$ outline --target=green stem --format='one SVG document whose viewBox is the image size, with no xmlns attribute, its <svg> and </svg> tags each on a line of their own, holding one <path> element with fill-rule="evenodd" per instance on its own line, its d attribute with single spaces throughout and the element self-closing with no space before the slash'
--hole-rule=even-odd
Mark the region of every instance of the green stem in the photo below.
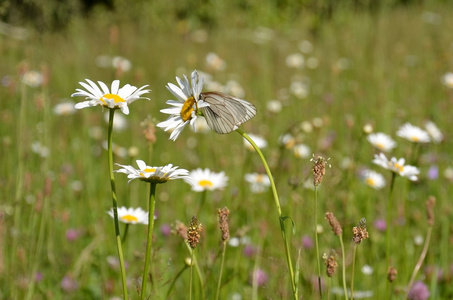
<svg viewBox="0 0 453 300">
<path fill-rule="evenodd" d="M 342 235 L 342 233 L 339 237 L 341 246 L 342 256 L 342 275 L 343 287 L 345 298 L 345 300 L 348 300 L 348 295 L 346 285 L 346 274 L 345 270 L 346 268 L 345 263 L 346 265 L 345 256 L 345 252 L 343 240 Z"/>
<path fill-rule="evenodd" d="M 390 184 L 390 188 L 387 207 L 386 230 L 386 272 L 388 272 L 390 267 L 390 243 L 391 215 L 392 207 L 391 209 L 393 191 L 396 174 L 395 172 L 392 172 L 392 176 Z M 388 280 L 386 280 L 386 285 L 387 299 L 390 299 L 390 285 Z"/>
<path fill-rule="evenodd" d="M 192 251 L 191 256 L 191 263 L 190 270 L 189 287 L 189 300 L 193 299 L 192 298 L 192 287 L 193 275 L 194 255 L 194 251 Z"/>
<path fill-rule="evenodd" d="M 188 247 L 189 252 L 191 255 L 191 260 L 192 258 L 191 264 L 194 264 L 196 269 L 197 273 L 201 286 L 202 295 L 202 299 L 205 299 L 204 290 L 204 277 L 202 273 L 195 255 L 194 256 L 194 251 L 187 242 L 185 242 L 187 249 Z"/>
<path fill-rule="evenodd" d="M 123 235 L 122 240 L 121 240 L 123 244 L 125 242 L 128 232 L 129 228 L 129 224 L 127 222 L 125 228 Z"/>
<path fill-rule="evenodd" d="M 145 299 L 146 290 L 148 274 L 149 264 L 151 253 L 152 237 L 154 225 L 155 198 L 155 194 L 156 188 L 157 183 L 151 181 L 150 185 L 149 204 L 148 203 L 149 208 L 148 219 L 148 227 L 147 246 L 146 250 L 145 263 L 142 280 L 141 297 L 142 300 Z"/>
<path fill-rule="evenodd" d="M 226 241 L 223 242 L 223 247 L 222 256 L 220 272 L 217 287 L 216 298 L 214 299 L 218 300 L 219 298 L 221 283 L 222 276 L 223 272 L 225 258 L 226 246 Z"/>
<path fill-rule="evenodd" d="M 314 191 L 315 195 L 314 214 L 314 226 L 315 236 L 316 256 L 317 261 L 318 277 L 318 285 L 320 297 L 322 300 L 322 297 L 321 275 L 320 259 L 319 250 L 318 238 L 317 227 L 317 187 L 316 185 Z"/>
<path fill-rule="evenodd" d="M 407 287 L 407 291 L 405 299 L 409 298 L 408 297 L 408 294 L 415 280 L 417 274 L 420 269 L 423 262 L 426 256 L 428 249 L 430 241 L 432 230 L 432 226 L 429 226 L 428 229 L 426 238 L 422 252 L 416 264 Z"/>
<path fill-rule="evenodd" d="M 166 295 L 166 298 L 164 299 L 170 299 L 170 294 L 177 280 L 187 268 L 188 267 L 185 263 L 184 266 L 177 274 L 172 281 Z"/>
<path fill-rule="evenodd" d="M 285 219 L 282 215 L 280 204 L 277 192 L 272 174 L 269 168 L 265 158 L 258 146 L 254 142 L 248 135 L 239 129 L 235 130 L 244 138 L 249 142 L 256 151 L 261 159 L 266 171 L 270 181 L 272 191 L 279 218 L 279 222 L 282 236 L 284 244 L 286 258 L 288 266 L 291 279 L 291 282 L 294 299 L 298 300 L 298 290 L 295 278 L 288 244 L 287 235 L 285 229 L 284 221 Z"/>
<path fill-rule="evenodd" d="M 352 266 L 351 283 L 351 300 L 355 299 L 354 298 L 354 278 L 355 264 L 356 254 L 357 244 L 354 244 L 353 255 Z"/>
<path fill-rule="evenodd" d="M 113 170 L 113 159 L 112 144 L 113 122 L 115 109 L 110 109 L 109 117 L 108 134 L 108 159 L 110 179 L 111 185 L 114 221 L 116 240 L 117 249 L 119 258 L 121 273 L 122 284 L 123 294 L 123 299 L 126 300 L 128 299 L 127 292 L 126 275 L 122 248 L 121 241 L 119 225 L 117 207 L 116 185 Z"/>
</svg>

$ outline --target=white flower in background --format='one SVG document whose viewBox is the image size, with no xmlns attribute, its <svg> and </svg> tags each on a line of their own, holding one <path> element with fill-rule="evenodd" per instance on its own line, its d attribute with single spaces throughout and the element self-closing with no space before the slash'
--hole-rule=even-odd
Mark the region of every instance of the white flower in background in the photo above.
<svg viewBox="0 0 453 300">
<path fill-rule="evenodd" d="M 362 266 L 361 270 L 364 275 L 372 275 L 374 270 L 373 269 L 370 265 L 365 264 L 365 265 Z"/>
<path fill-rule="evenodd" d="M 128 155 L 128 151 L 126 148 L 119 145 L 115 143 L 112 143 L 112 153 L 119 157 L 124 158 Z M 105 139 L 102 143 L 102 147 L 106 150 L 108 149 L 108 141 L 106 140 Z"/>
<path fill-rule="evenodd" d="M 128 125 L 127 120 L 125 117 L 119 114 L 115 116 L 113 120 L 113 129 L 116 131 L 121 131 L 127 128 Z M 104 121 L 108 123 L 109 121 L 109 112 L 106 112 L 104 115 Z"/>
<path fill-rule="evenodd" d="M 211 52 L 207 54 L 206 59 L 206 63 L 208 67 L 209 68 L 217 71 L 221 71 L 225 70 L 227 66 L 226 62 L 215 53 L 213 52 Z"/>
<path fill-rule="evenodd" d="M 245 96 L 245 92 L 242 86 L 237 81 L 233 80 L 229 80 L 226 84 L 225 87 L 224 92 L 233 96 L 240 98 L 244 98 Z"/>
<path fill-rule="evenodd" d="M 36 141 L 31 144 L 31 149 L 33 153 L 37 154 L 43 158 L 45 158 L 49 156 L 50 152 L 49 148 L 46 146 L 42 145 L 39 141 Z"/>
<path fill-rule="evenodd" d="M 54 106 L 53 110 L 56 115 L 65 116 L 74 114 L 76 110 L 74 106 L 74 102 L 70 101 L 67 101 L 59 103 L 58 104 Z"/>
<path fill-rule="evenodd" d="M 376 148 L 382 151 L 388 152 L 392 150 L 392 149 L 396 147 L 396 142 L 388 135 L 384 133 L 379 132 L 377 133 L 372 133 L 367 136 L 367 140 Z"/>
<path fill-rule="evenodd" d="M 304 82 L 298 81 L 293 81 L 290 86 L 290 90 L 293 95 L 300 99 L 306 98 L 308 96 L 309 92 L 308 86 Z"/>
<path fill-rule="evenodd" d="M 293 68 L 299 69 L 303 68 L 305 64 L 305 60 L 303 55 L 300 53 L 293 53 L 295 54 L 291 54 L 286 57 L 286 63 L 288 67 Z"/>
<path fill-rule="evenodd" d="M 453 88 L 453 73 L 451 72 L 447 72 L 441 79 L 441 81 L 445 86 L 449 88 Z"/>
<path fill-rule="evenodd" d="M 126 72 L 131 70 L 132 66 L 132 63 L 126 58 L 119 56 L 114 56 L 112 60 L 112 64 L 113 68 L 121 70 L 122 72 Z"/>
<path fill-rule="evenodd" d="M 367 185 L 377 190 L 382 189 L 385 185 L 385 180 L 383 175 L 372 170 L 365 170 L 363 173 L 362 178 L 363 182 Z"/>
<path fill-rule="evenodd" d="M 110 91 L 105 83 L 98 81 L 100 88 L 92 81 L 88 79 L 85 80 L 90 84 L 79 82 L 86 90 L 76 89 L 77 92 L 72 94 L 71 97 L 80 96 L 85 96 L 88 101 L 81 102 L 76 104 L 74 108 L 79 109 L 99 105 L 111 108 L 119 108 L 125 115 L 129 114 L 129 110 L 128 105 L 139 99 L 145 99 L 150 100 L 142 95 L 150 92 L 151 90 L 145 89 L 148 85 L 143 86 L 139 88 L 127 84 L 120 88 L 119 89 L 120 81 L 115 79 L 112 83 Z"/>
<path fill-rule="evenodd" d="M 417 175 L 421 173 L 416 167 L 409 165 L 405 165 L 405 159 L 403 158 L 397 159 L 393 156 L 390 161 L 383 153 L 378 154 L 380 155 L 375 154 L 374 156 L 373 163 L 393 172 L 398 173 L 400 176 L 405 177 L 412 181 L 416 181 L 418 179 Z"/>
<path fill-rule="evenodd" d="M 417 235 L 415 236 L 414 237 L 414 244 L 418 246 L 419 246 L 423 245 L 424 239 L 425 238 L 421 235 Z"/>
<path fill-rule="evenodd" d="M 116 172 L 127 174 L 129 179 L 129 182 L 135 179 L 139 179 L 143 181 L 151 182 L 156 183 L 164 183 L 170 180 L 178 179 L 183 178 L 188 179 L 189 172 L 184 169 L 180 169 L 179 170 L 177 166 L 173 167 L 172 163 L 165 166 L 157 167 L 147 166 L 145 162 L 141 160 L 136 160 L 137 166 L 140 168 L 136 169 L 129 165 L 115 164 L 123 168 L 116 170 Z"/>
<path fill-rule="evenodd" d="M 206 118 L 197 118 L 195 121 L 194 126 L 189 128 L 192 128 L 192 131 L 199 133 L 206 133 L 211 132 L 211 130 L 207 123 Z"/>
<path fill-rule="evenodd" d="M 265 174 L 252 173 L 250 174 L 245 174 L 245 180 L 250 184 L 250 188 L 253 193 L 261 193 L 267 190 L 270 186 L 270 182 L 269 177 Z"/>
<path fill-rule="evenodd" d="M 190 124 L 195 131 L 195 123 L 197 116 L 198 109 L 209 105 L 202 100 L 198 100 L 203 87 L 203 77 L 199 78 L 197 71 L 193 71 L 191 75 L 191 85 L 185 74 L 183 79 L 176 77 L 179 87 L 169 82 L 166 87 L 178 100 L 168 100 L 166 103 L 173 107 L 170 108 L 162 109 L 161 112 L 170 115 L 167 120 L 159 123 L 156 126 L 164 129 L 165 131 L 172 130 L 170 137 L 171 140 L 175 141 L 186 125 L 190 123 Z"/>
<path fill-rule="evenodd" d="M 249 134 L 250 139 L 252 139 L 254 143 L 258 146 L 259 149 L 263 149 L 267 147 L 268 145 L 267 141 L 262 137 L 254 134 Z M 251 144 L 245 139 L 244 140 L 244 145 L 247 149 L 251 151 L 255 151 L 255 150 Z"/>
<path fill-rule="evenodd" d="M 33 71 L 29 71 L 23 74 L 21 78 L 22 82 L 27 85 L 33 87 L 37 87 L 43 84 L 43 76 L 41 72 L 36 71 L 32 70 Z"/>
<path fill-rule="evenodd" d="M 420 128 L 415 126 L 409 123 L 406 123 L 400 127 L 396 134 L 398 136 L 415 143 L 426 143 L 430 142 L 430 137 L 428 133 Z"/>
<path fill-rule="evenodd" d="M 277 113 L 281 112 L 282 108 L 282 103 L 280 101 L 276 100 L 271 100 L 266 103 L 266 107 L 269 112 L 277 114 Z"/>
<path fill-rule="evenodd" d="M 140 208 L 127 208 L 123 206 L 124 207 L 119 207 L 117 208 L 118 218 L 119 221 L 128 224 L 143 224 L 147 225 L 148 223 L 148 217 L 149 213 L 144 211 Z M 114 215 L 113 208 L 107 212 L 113 219 Z"/>
<path fill-rule="evenodd" d="M 226 185 L 227 185 L 228 179 L 224 172 L 217 173 L 213 172 L 206 168 L 205 169 L 198 168 L 189 172 L 190 179 L 183 179 L 192 185 L 192 190 L 197 192 L 201 192 L 207 190 L 211 191 L 216 190 L 223 190 Z"/>
<path fill-rule="evenodd" d="M 312 52 L 314 48 L 313 44 L 309 41 L 308 40 L 304 40 L 300 42 L 298 46 L 299 50 L 304 53 L 310 53 Z"/>
<path fill-rule="evenodd" d="M 296 158 L 308 158 L 311 154 L 312 153 L 310 149 L 307 145 L 303 144 L 298 144 L 293 147 L 293 152 Z"/>
<path fill-rule="evenodd" d="M 295 146 L 296 142 L 296 138 L 291 135 L 290 133 L 283 134 L 285 135 L 280 136 L 279 140 L 279 144 L 283 146 L 287 149 L 291 149 Z"/>
<path fill-rule="evenodd" d="M 431 138 L 434 143 L 440 143 L 443 139 L 443 135 L 441 131 L 439 129 L 433 122 L 429 121 L 428 120 L 425 124 L 425 128 Z"/>
</svg>

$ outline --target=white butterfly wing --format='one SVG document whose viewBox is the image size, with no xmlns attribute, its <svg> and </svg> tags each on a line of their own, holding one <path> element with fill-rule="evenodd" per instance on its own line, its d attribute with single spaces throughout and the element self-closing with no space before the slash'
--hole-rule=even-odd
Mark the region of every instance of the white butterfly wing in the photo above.
<svg viewBox="0 0 453 300">
<path fill-rule="evenodd" d="M 206 119 L 208 125 L 211 129 L 220 134 L 225 134 L 236 130 L 239 126 L 252 118 L 256 115 L 256 107 L 247 101 L 225 94 L 216 92 L 200 93 L 200 97 L 204 102 L 210 103 L 208 107 L 201 108 L 201 110 Z"/>
</svg>

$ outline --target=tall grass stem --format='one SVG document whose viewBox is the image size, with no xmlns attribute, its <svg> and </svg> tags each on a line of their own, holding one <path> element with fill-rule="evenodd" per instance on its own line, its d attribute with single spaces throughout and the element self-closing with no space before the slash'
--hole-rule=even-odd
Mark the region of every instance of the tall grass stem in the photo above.
<svg viewBox="0 0 453 300">
<path fill-rule="evenodd" d="M 266 160 L 264 156 L 259 148 L 249 136 L 244 132 L 239 129 L 235 130 L 244 138 L 249 142 L 258 154 L 261 159 L 267 174 L 269 178 L 273 195 L 279 218 L 279 222 L 282 236 L 284 244 L 285 252 L 287 263 L 289 270 L 291 281 L 292 288 L 294 299 L 298 300 L 298 289 L 296 285 L 296 282 L 289 249 L 288 241 L 284 223 L 285 217 L 283 217 L 277 191 L 273 177 Z"/>
<path fill-rule="evenodd" d="M 224 265 L 226 249 L 227 242 L 225 240 L 223 243 L 222 255 L 220 271 L 218 282 L 217 286 L 216 297 L 215 299 L 217 300 L 219 299 L 221 284 L 222 277 Z"/>
<path fill-rule="evenodd" d="M 348 300 L 348 295 L 346 285 L 346 273 L 345 269 L 346 269 L 345 251 L 343 239 L 342 234 L 340 234 L 339 237 L 341 246 L 342 256 L 342 273 L 343 289 L 345 297 L 345 300 Z"/>
<path fill-rule="evenodd" d="M 320 259 L 319 248 L 318 238 L 317 225 L 317 202 L 318 195 L 317 190 L 318 190 L 316 185 L 315 184 L 314 195 L 315 199 L 314 208 L 314 225 L 315 237 L 316 257 L 317 262 L 318 280 L 318 285 L 320 297 L 322 300 L 322 294 L 321 275 Z"/>
</svg>

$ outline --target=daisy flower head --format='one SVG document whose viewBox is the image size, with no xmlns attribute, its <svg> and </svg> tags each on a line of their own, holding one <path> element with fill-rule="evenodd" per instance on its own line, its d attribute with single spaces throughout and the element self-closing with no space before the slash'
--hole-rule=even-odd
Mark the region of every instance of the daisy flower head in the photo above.
<svg viewBox="0 0 453 300">
<path fill-rule="evenodd" d="M 296 138 L 292 135 L 289 133 L 287 133 L 279 137 L 279 144 L 283 146 L 287 149 L 292 149 L 296 144 Z"/>
<path fill-rule="evenodd" d="M 431 138 L 434 143 L 440 143 L 443 139 L 443 135 L 439 128 L 431 121 L 427 121 L 425 124 L 425 128 Z"/>
<path fill-rule="evenodd" d="M 382 189 L 385 185 L 385 180 L 383 175 L 372 170 L 365 170 L 362 175 L 362 179 L 365 184 L 377 190 Z"/>
<path fill-rule="evenodd" d="M 172 130 L 170 137 L 171 140 L 175 141 L 187 124 L 190 124 L 195 132 L 195 122 L 200 108 L 208 106 L 203 100 L 199 100 L 204 81 L 203 78 L 199 78 L 198 72 L 196 70 L 191 73 L 191 83 L 184 74 L 183 79 L 175 77 L 179 87 L 169 82 L 166 87 L 176 98 L 176 100 L 169 100 L 165 103 L 171 106 L 171 108 L 162 109 L 161 112 L 170 115 L 167 120 L 164 121 L 157 124 L 157 127 L 164 128 L 165 131 Z"/>
<path fill-rule="evenodd" d="M 308 146 L 304 144 L 298 144 L 293 147 L 293 152 L 295 157 L 298 158 L 308 158 L 312 152 Z"/>
<path fill-rule="evenodd" d="M 249 136 L 258 147 L 259 149 L 263 149 L 267 147 L 268 146 L 268 142 L 262 137 L 254 134 L 249 134 Z M 244 145 L 248 150 L 253 151 L 255 150 L 251 144 L 246 140 L 244 138 Z"/>
<path fill-rule="evenodd" d="M 377 133 L 372 133 L 367 136 L 367 139 L 373 146 L 381 151 L 389 152 L 390 151 L 394 148 L 396 147 L 396 142 L 388 135 L 384 133 L 379 132 Z"/>
<path fill-rule="evenodd" d="M 250 188 L 253 193 L 261 193 L 267 190 L 267 188 L 271 186 L 269 178 L 266 174 L 250 173 L 252 174 L 245 174 L 245 180 L 250 184 Z"/>
<path fill-rule="evenodd" d="M 117 172 L 127 174 L 127 178 L 130 178 L 129 182 L 135 179 L 139 179 L 143 181 L 154 183 L 164 183 L 170 180 L 184 178 L 188 177 L 189 173 L 186 169 L 178 169 L 178 167 L 171 164 L 165 166 L 157 167 L 148 166 L 143 160 L 136 160 L 137 165 L 138 169 L 135 168 L 129 165 L 124 165 L 116 164 L 122 168 L 115 171 Z"/>
<path fill-rule="evenodd" d="M 398 136 L 415 143 L 426 143 L 430 142 L 430 137 L 428 133 L 420 128 L 413 125 L 409 123 L 406 123 L 400 127 L 396 134 Z"/>
<path fill-rule="evenodd" d="M 99 105 L 113 109 L 120 109 L 124 114 L 129 115 L 129 110 L 128 105 L 139 99 L 150 99 L 146 97 L 142 97 L 142 95 L 150 92 L 150 89 L 144 89 L 149 86 L 147 85 L 138 88 L 129 84 L 124 85 L 122 88 L 119 88 L 120 84 L 120 80 L 113 80 L 110 90 L 105 83 L 98 81 L 99 86 L 91 80 L 85 79 L 88 83 L 82 82 L 78 82 L 87 90 L 80 89 L 76 89 L 77 92 L 72 94 L 71 97 L 79 96 L 83 96 L 88 100 L 76 104 L 74 108 L 79 109 Z"/>
<path fill-rule="evenodd" d="M 224 172 L 217 173 L 213 172 L 206 168 L 206 169 L 197 168 L 197 169 L 191 171 L 188 178 L 183 180 L 192 185 L 192 190 L 197 192 L 201 192 L 207 190 L 211 191 L 216 190 L 223 190 L 226 185 L 227 185 L 228 179 Z"/>
<path fill-rule="evenodd" d="M 127 208 L 123 206 L 124 207 L 120 207 L 117 209 L 118 215 L 118 220 L 124 223 L 129 224 L 142 224 L 147 225 L 148 223 L 148 212 L 146 212 L 140 208 Z M 112 218 L 114 217 L 113 208 L 107 212 Z"/>
<path fill-rule="evenodd" d="M 453 73 L 449 72 L 448 72 L 442 76 L 441 81 L 445 86 L 449 88 L 453 88 Z"/>
<path fill-rule="evenodd" d="M 389 161 L 383 153 L 378 154 L 380 155 L 375 154 L 374 156 L 373 163 L 393 172 L 398 174 L 403 177 L 407 177 L 410 181 L 415 181 L 418 179 L 417 175 L 421 174 L 417 167 L 409 165 L 405 165 L 405 159 L 403 158 L 397 159 L 393 156 Z"/>
</svg>

